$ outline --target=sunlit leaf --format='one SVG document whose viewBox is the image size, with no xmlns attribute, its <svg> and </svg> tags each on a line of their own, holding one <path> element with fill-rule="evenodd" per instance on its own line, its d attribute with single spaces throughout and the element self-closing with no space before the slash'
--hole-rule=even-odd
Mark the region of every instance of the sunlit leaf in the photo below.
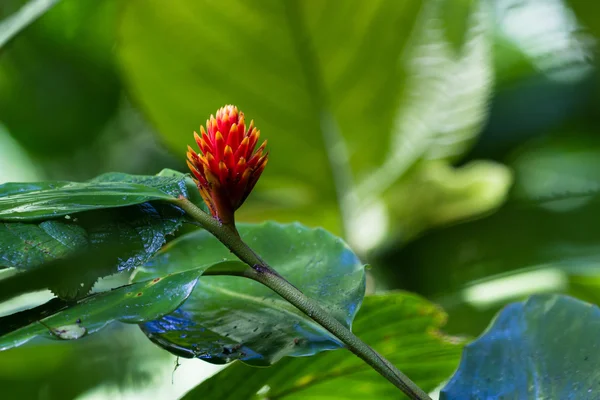
<svg viewBox="0 0 600 400">
<path fill-rule="evenodd" d="M 160 319 L 142 325 L 144 332 L 155 342 L 173 353 L 187 357 L 197 357 L 213 363 L 223 363 L 239 359 L 251 364 L 266 365 L 273 363 L 285 356 L 311 355 L 323 350 L 339 348 L 341 344 L 319 325 L 269 289 L 254 281 L 236 276 L 207 276 L 201 278 L 187 301 L 174 312 Z M 264 223 L 259 225 L 241 224 L 239 228 L 242 238 L 274 268 L 308 296 L 315 300 L 345 326 L 350 326 L 364 295 L 365 275 L 363 264 L 341 240 L 321 229 L 309 229 L 299 224 L 281 225 L 274 223 Z M 234 255 L 206 231 L 197 231 L 179 238 L 171 243 L 135 275 L 135 280 L 206 267 L 225 260 L 238 261 Z"/>
<path fill-rule="evenodd" d="M 598 307 L 564 296 L 538 295 L 524 302 L 511 304 L 502 311 L 484 334 L 465 348 L 459 369 L 443 390 L 440 399 L 445 400 L 461 400 L 466 399 L 479 400 L 524 399 L 592 399 L 597 396 L 600 379 L 600 354 L 597 350 L 598 337 L 600 333 L 600 311 Z"/>
</svg>

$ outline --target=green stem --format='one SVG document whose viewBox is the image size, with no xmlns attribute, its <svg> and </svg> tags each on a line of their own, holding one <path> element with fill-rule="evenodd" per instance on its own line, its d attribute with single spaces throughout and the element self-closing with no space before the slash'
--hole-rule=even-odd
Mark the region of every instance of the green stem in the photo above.
<svg viewBox="0 0 600 400">
<path fill-rule="evenodd" d="M 222 224 L 217 220 L 196 206 L 186 198 L 181 197 L 175 203 L 204 228 L 212 234 L 240 259 L 251 267 L 244 275 L 265 285 L 285 299 L 323 327 L 343 343 L 351 351 L 406 394 L 411 400 L 432 400 L 429 396 L 405 375 L 389 362 L 361 340 L 314 301 L 306 296 L 273 269 L 243 242 L 234 226 Z"/>
</svg>

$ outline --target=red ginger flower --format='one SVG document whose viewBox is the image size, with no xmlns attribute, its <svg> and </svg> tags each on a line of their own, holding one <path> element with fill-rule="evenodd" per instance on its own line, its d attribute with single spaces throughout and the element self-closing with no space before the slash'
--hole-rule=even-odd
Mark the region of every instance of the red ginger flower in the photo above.
<svg viewBox="0 0 600 400">
<path fill-rule="evenodd" d="M 256 151 L 254 151 L 261 132 L 255 127 L 252 120 L 247 130 L 243 113 L 238 111 L 237 107 L 228 105 L 219 109 L 216 113 L 216 119 L 212 114 L 206 123 L 208 134 L 202 125 L 200 128 L 201 136 L 194 132 L 194 137 L 202 153 L 196 153 L 189 145 L 187 155 L 189 167 L 194 176 L 201 195 L 213 216 L 226 224 L 234 223 L 234 213 L 243 203 L 257 182 L 267 163 L 268 153 L 263 154 L 266 144 L 266 139 Z"/>
</svg>

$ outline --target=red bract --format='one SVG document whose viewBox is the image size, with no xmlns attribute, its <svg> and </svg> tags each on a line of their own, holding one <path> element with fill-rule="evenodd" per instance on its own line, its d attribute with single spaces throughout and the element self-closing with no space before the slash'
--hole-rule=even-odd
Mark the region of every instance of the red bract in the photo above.
<svg viewBox="0 0 600 400">
<path fill-rule="evenodd" d="M 219 109 L 216 113 L 216 118 L 212 115 L 206 124 L 208 128 L 200 127 L 200 136 L 194 131 L 194 136 L 201 153 L 196 153 L 189 145 L 187 155 L 189 167 L 194 176 L 201 195 L 214 217 L 227 224 L 234 221 L 234 213 L 243 203 L 255 185 L 267 163 L 268 153 L 263 154 L 266 144 L 266 140 L 254 151 L 260 135 L 260 131 L 254 127 L 254 120 L 246 130 L 244 114 L 231 104 Z"/>
</svg>

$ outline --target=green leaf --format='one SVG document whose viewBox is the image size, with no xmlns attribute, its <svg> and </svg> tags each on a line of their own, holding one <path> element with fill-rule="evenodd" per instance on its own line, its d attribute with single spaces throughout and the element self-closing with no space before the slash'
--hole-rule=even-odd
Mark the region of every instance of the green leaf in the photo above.
<svg viewBox="0 0 600 400">
<path fill-rule="evenodd" d="M 310 358 L 289 358 L 282 360 L 273 368 L 255 368 L 239 363 L 235 363 L 189 392 L 183 399 L 187 400 L 208 398 L 226 400 L 253 398 L 301 399 L 310 398 L 320 399 L 363 398 L 383 399 L 399 397 L 397 389 L 351 353 L 344 351 L 322 352 Z M 363 305 L 354 322 L 353 332 L 397 366 L 425 391 L 432 390 L 451 374 L 458 363 L 464 341 L 445 336 L 439 332 L 446 319 L 444 312 L 436 306 L 420 297 L 406 293 L 398 292 L 365 297 Z M 244 382 L 244 385 L 229 386 L 227 382 Z"/>
<path fill-rule="evenodd" d="M 152 344 L 141 334 L 135 325 L 113 324 L 100 335 L 93 335 L 77 341 L 35 340 L 27 345 L 0 353 L 0 384 L 3 388 L 2 397 L 7 400 L 22 399 L 34 399 L 57 400 L 74 399 L 89 395 L 99 389 L 109 387 L 111 392 L 129 390 L 139 393 L 139 389 L 156 381 L 165 381 L 171 387 L 171 373 L 168 369 L 173 360 L 170 355 Z"/>
<path fill-rule="evenodd" d="M 600 6 L 596 2 L 592 2 L 585 0 L 568 0 L 565 2 L 569 5 L 576 15 L 580 22 L 584 24 L 586 29 L 596 36 L 596 38 L 600 37 Z"/>
<path fill-rule="evenodd" d="M 591 399 L 596 397 L 600 380 L 600 354 L 597 350 L 598 337 L 600 333 L 600 308 L 565 296 L 539 295 L 521 303 L 514 303 L 506 307 L 482 336 L 465 348 L 459 369 L 443 390 L 440 399 L 445 400 L 471 399 L 476 400 L 524 399 Z"/>
<path fill-rule="evenodd" d="M 587 203 L 600 193 L 600 139 L 594 134 L 582 134 L 575 132 L 568 135 L 553 137 L 549 137 L 533 141 L 519 149 L 509 162 L 514 169 L 517 177 L 511 196 L 515 201 L 525 203 L 534 203 L 545 209 L 558 211 L 563 210 L 574 209 Z"/>
<path fill-rule="evenodd" d="M 39 179 L 39 171 L 32 159 L 28 156 L 23 148 L 11 137 L 2 124 L 0 124 L 0 184 L 9 181 L 34 181 Z"/>
<path fill-rule="evenodd" d="M 172 200 L 181 195 L 187 196 L 184 174 L 169 177 L 161 176 L 138 176 L 119 173 L 107 173 L 83 183 L 73 182 L 6 183 L 0 186 L 0 221 L 36 221 L 64 216 L 84 211 L 128 206 L 155 200 Z"/>
<path fill-rule="evenodd" d="M 171 200 L 180 195 L 187 196 L 188 179 L 185 175 L 171 171 L 168 176 L 137 176 L 118 173 L 105 174 L 85 183 L 58 183 L 8 184 L 0 185 L 0 235 L 3 245 L 0 249 L 0 267 L 12 267 L 21 270 L 32 270 L 30 275 L 13 277 L 0 283 L 6 289 L 0 293 L 0 299 L 26 292 L 50 287 L 61 298 L 73 298 L 88 293 L 98 277 L 133 268 L 147 262 L 166 241 L 166 236 L 174 233 L 183 222 L 183 212 L 175 206 L 152 200 Z M 88 253 L 94 253 L 96 258 L 103 251 L 107 251 L 96 261 L 90 259 Z M 74 268 L 72 263 L 87 265 L 87 268 Z"/>
<path fill-rule="evenodd" d="M 44 0 L 29 3 L 27 7 L 31 9 L 34 5 L 46 9 L 52 4 L 56 5 L 2 49 L 2 58 L 0 62 L 0 113 L 3 122 L 18 142 L 41 161 L 71 156 L 84 147 L 88 148 L 106 127 L 109 120 L 116 114 L 121 97 L 121 84 L 113 61 L 117 15 L 119 2 L 115 0 L 91 1 L 93 2 Z M 23 0 L 3 0 L 1 5 L 21 4 Z"/>
<path fill-rule="evenodd" d="M 479 334 L 500 306 L 532 294 L 549 291 L 576 294 L 576 287 L 571 287 L 569 276 L 593 277 L 600 276 L 599 264 L 600 260 L 600 227 L 593 222 L 600 211 L 600 141 L 594 136 L 573 133 L 559 137 L 551 137 L 533 141 L 517 150 L 508 160 L 508 165 L 514 172 L 514 184 L 506 204 L 495 213 L 480 219 L 444 227 L 427 233 L 403 248 L 394 250 L 386 256 L 396 278 L 396 283 L 436 298 L 451 314 L 449 330 Z M 403 270 L 395 265 L 407 265 L 411 267 Z M 373 264 L 384 263 L 385 259 L 378 259 Z M 387 276 L 383 281 L 388 282 L 394 278 Z M 464 325 L 457 326 L 462 319 Z"/>
<path fill-rule="evenodd" d="M 201 272 L 192 270 L 129 285 L 107 292 L 96 294 L 79 301 L 75 306 L 68 307 L 38 321 L 0 337 L 0 351 L 19 346 L 38 336 L 44 336 L 48 338 L 71 339 L 78 339 L 84 330 L 85 334 L 91 334 L 101 329 L 114 320 L 129 323 L 139 323 L 159 318 L 177 308 L 190 294 L 196 283 Z M 66 336 L 75 334 L 75 337 Z"/>
<path fill-rule="evenodd" d="M 167 235 L 173 234 L 183 222 L 183 212 L 172 205 L 144 203 L 139 205 L 80 213 L 68 221 L 45 221 L 41 223 L 0 222 L 0 237 L 3 241 L 3 246 L 0 250 L 0 265 L 28 271 L 26 275 L 19 275 L 0 281 L 0 299 L 30 291 L 51 288 L 53 292 L 63 298 L 73 298 L 87 293 L 99 277 L 134 268 L 148 261 L 165 243 Z M 91 256 L 100 257 L 96 260 L 89 260 Z"/>
<path fill-rule="evenodd" d="M 269 289 L 254 281 L 245 278 L 230 276 L 207 276 L 201 278 L 188 300 L 174 312 L 158 320 L 142 324 L 142 330 L 155 342 L 173 353 L 186 357 L 197 357 L 212 363 L 224 363 L 239 359 L 253 365 L 270 365 L 285 356 L 303 356 L 340 347 L 340 343 L 321 327 Z M 239 230 L 243 239 L 274 268 L 309 297 L 315 300 L 346 326 L 350 326 L 364 295 L 365 287 L 365 273 L 363 265 L 344 242 L 321 229 L 309 229 L 299 224 L 282 225 L 274 223 L 264 223 L 259 225 L 240 224 Z M 207 231 L 196 231 L 173 241 L 143 268 L 139 268 L 134 280 L 146 279 L 185 270 L 202 269 L 223 261 L 240 261 Z"/>
<path fill-rule="evenodd" d="M 0 49 L 22 30 L 24 29 L 61 0 L 31 0 L 12 15 L 0 21 Z"/>
<path fill-rule="evenodd" d="M 442 22 L 448 42 L 451 43 L 455 51 L 460 52 L 466 39 L 469 22 L 473 10 L 479 0 L 442 0 Z"/>
<path fill-rule="evenodd" d="M 476 7 L 466 29 L 465 50 L 458 58 L 443 34 L 440 2 L 382 0 L 341 2 L 330 0 L 317 2 L 264 0 L 252 5 L 240 0 L 228 0 L 214 3 L 183 0 L 165 9 L 161 0 L 128 2 L 124 8 L 119 51 L 125 78 L 132 93 L 172 149 L 180 153 L 192 140 L 192 133 L 215 109 L 230 102 L 239 106 L 269 140 L 271 155 L 269 166 L 246 205 L 240 211 L 240 217 L 255 221 L 273 218 L 287 222 L 305 214 L 305 222 L 325 227 L 336 233 L 343 231 L 354 248 L 384 239 L 386 231 L 378 232 L 392 220 L 404 224 L 396 214 L 389 193 L 398 189 L 410 193 L 403 177 L 414 167 L 429 160 L 455 160 L 469 148 L 485 119 L 492 80 L 490 64 L 490 28 L 485 10 Z M 506 189 L 505 181 L 494 180 L 497 167 L 480 176 L 480 184 Z M 476 202 L 477 193 L 466 191 L 461 194 Z"/>
<path fill-rule="evenodd" d="M 186 197 L 194 204 L 205 212 L 210 213 L 210 212 L 201 195 L 200 195 L 198 187 L 196 183 L 188 173 L 183 176 L 185 186 L 187 193 Z M 178 171 L 166 168 L 160 172 L 157 176 L 164 177 L 171 177 L 175 178 L 182 179 L 182 173 Z"/>
</svg>

